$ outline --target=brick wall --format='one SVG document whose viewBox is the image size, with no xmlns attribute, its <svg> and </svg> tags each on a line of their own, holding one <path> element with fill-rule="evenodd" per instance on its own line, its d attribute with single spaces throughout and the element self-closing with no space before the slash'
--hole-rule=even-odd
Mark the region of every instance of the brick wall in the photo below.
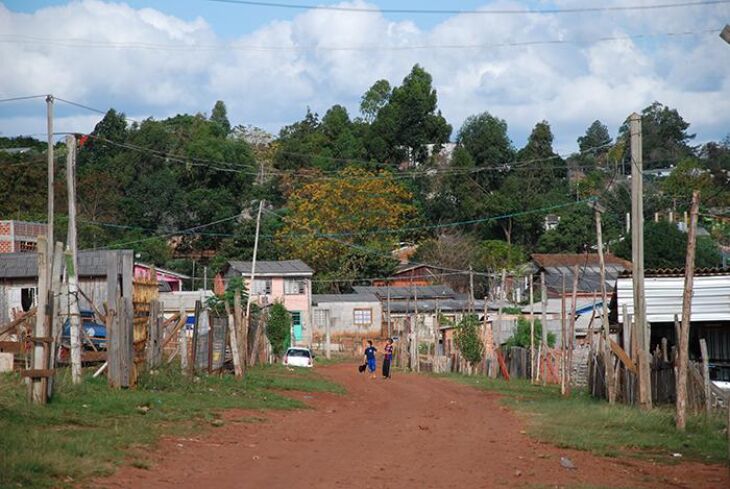
<svg viewBox="0 0 730 489">
<path fill-rule="evenodd" d="M 13 242 L 4 240 L 0 240 L 0 253 L 9 253 L 13 252 Z"/>
<path fill-rule="evenodd" d="M 13 221 L 7 220 L 5 221 L 0 221 L 0 253 L 25 252 L 32 252 L 36 250 L 37 236 L 46 234 L 47 225 L 43 223 L 39 223 L 19 221 Z"/>
</svg>

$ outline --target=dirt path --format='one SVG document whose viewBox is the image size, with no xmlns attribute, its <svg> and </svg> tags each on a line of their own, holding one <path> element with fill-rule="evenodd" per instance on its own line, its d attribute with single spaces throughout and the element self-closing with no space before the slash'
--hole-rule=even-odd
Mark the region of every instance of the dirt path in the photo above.
<svg viewBox="0 0 730 489">
<path fill-rule="evenodd" d="M 151 456 L 152 468 L 147 470 L 124 466 L 113 477 L 95 482 L 97 488 L 189 488 L 193 489 L 274 488 L 491 488 L 524 487 L 528 488 L 583 487 L 730 489 L 730 474 L 727 468 L 690 463 L 675 466 L 657 465 L 637 460 L 600 458 L 584 452 L 556 448 L 529 438 L 515 415 L 500 405 L 496 395 L 443 380 L 413 375 L 397 375 L 390 381 L 372 380 L 357 374 L 354 365 L 336 365 L 319 370 L 327 377 L 345 386 L 348 392 L 345 396 L 325 394 L 294 394 L 315 408 L 311 410 L 260 413 L 228 412 L 226 424 L 196 439 L 165 439 Z M 560 465 L 560 456 L 568 456 L 577 468 L 569 471 Z M 264 418 L 261 422 L 235 423 L 252 415 Z"/>
</svg>

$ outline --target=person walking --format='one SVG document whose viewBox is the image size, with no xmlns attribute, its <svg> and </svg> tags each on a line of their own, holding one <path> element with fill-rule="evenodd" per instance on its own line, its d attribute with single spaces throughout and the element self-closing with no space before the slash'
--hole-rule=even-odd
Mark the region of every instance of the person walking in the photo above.
<svg viewBox="0 0 730 489">
<path fill-rule="evenodd" d="M 382 374 L 384 379 L 388 379 L 391 378 L 390 374 L 390 370 L 393 354 L 393 342 L 392 338 L 388 338 L 386 345 L 384 348 L 384 355 L 382 369 Z"/>
<path fill-rule="evenodd" d="M 371 374 L 371 378 L 376 379 L 376 355 L 377 349 L 373 346 L 373 342 L 370 340 L 368 340 L 368 346 L 364 352 L 365 358 L 367 365 L 368 370 Z"/>
</svg>

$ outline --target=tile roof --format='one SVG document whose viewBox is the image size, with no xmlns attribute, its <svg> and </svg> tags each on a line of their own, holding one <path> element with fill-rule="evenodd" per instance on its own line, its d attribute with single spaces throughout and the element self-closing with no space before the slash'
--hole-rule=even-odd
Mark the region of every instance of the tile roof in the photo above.
<svg viewBox="0 0 730 489">
<path fill-rule="evenodd" d="M 300 260 L 287 260 L 283 261 L 256 261 L 255 275 L 310 275 L 314 273 L 314 270 L 310 268 L 307 264 Z M 252 262 L 248 261 L 229 261 L 229 264 L 232 269 L 240 273 L 247 274 L 251 273 Z"/>
</svg>

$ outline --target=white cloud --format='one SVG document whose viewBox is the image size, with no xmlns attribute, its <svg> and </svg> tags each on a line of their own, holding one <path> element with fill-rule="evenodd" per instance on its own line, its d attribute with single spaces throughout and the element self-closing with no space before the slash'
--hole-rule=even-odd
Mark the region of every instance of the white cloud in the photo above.
<svg viewBox="0 0 730 489">
<path fill-rule="evenodd" d="M 0 41 L 26 36 L 26 44 L 0 42 L 0 58 L 5 68 L 0 83 L 0 96 L 49 93 L 103 107 L 112 105 L 122 111 L 163 116 L 171 113 L 208 111 L 216 99 L 226 100 L 233 123 L 255 123 L 273 131 L 302 117 L 307 105 L 322 114 L 333 103 L 342 103 L 355 113 L 361 94 L 380 77 L 399 84 L 414 63 L 420 63 L 433 75 L 441 109 L 456 131 L 466 116 L 486 109 L 507 120 L 516 142 L 520 145 L 536 121 L 550 120 L 559 150 L 574 149 L 575 140 L 594 119 L 602 119 L 614 132 L 628 114 L 658 100 L 678 109 L 699 133 L 698 139 L 721 138 L 730 128 L 730 48 L 714 34 L 697 37 L 622 40 L 589 44 L 493 47 L 497 44 L 541 40 L 586 40 L 598 37 L 708 30 L 728 11 L 726 6 L 638 12 L 612 12 L 547 16 L 506 16 L 456 15 L 426 30 L 409 21 L 393 21 L 381 15 L 317 11 L 303 12 L 290 21 L 274 21 L 233 40 L 228 48 L 208 49 L 224 42 L 203 18 L 187 21 L 150 8 L 134 9 L 125 4 L 86 0 L 24 14 L 13 13 L 0 4 Z M 20 118 L 5 105 L 0 107 L 0 129 L 4 132 L 43 132 L 43 116 Z M 127 47 L 47 47 L 29 38 L 53 37 L 73 45 L 75 39 L 93 39 L 95 43 L 121 43 Z M 432 45 L 486 45 L 491 47 L 464 49 L 381 50 L 377 46 L 405 47 Z M 488 8 L 523 8 L 516 1 L 496 0 Z M 161 49 L 161 45 L 204 46 L 196 50 Z M 332 50 L 327 47 L 370 46 L 368 50 Z M 574 0 L 559 0 L 556 4 L 568 6 L 587 3 Z M 88 127 L 88 118 L 66 121 Z M 626 4 L 628 0 L 616 0 L 608 4 Z M 252 50 L 251 46 L 278 48 Z M 369 5 L 359 0 L 350 5 Z M 607 5 L 597 0 L 590 5 Z"/>
</svg>

